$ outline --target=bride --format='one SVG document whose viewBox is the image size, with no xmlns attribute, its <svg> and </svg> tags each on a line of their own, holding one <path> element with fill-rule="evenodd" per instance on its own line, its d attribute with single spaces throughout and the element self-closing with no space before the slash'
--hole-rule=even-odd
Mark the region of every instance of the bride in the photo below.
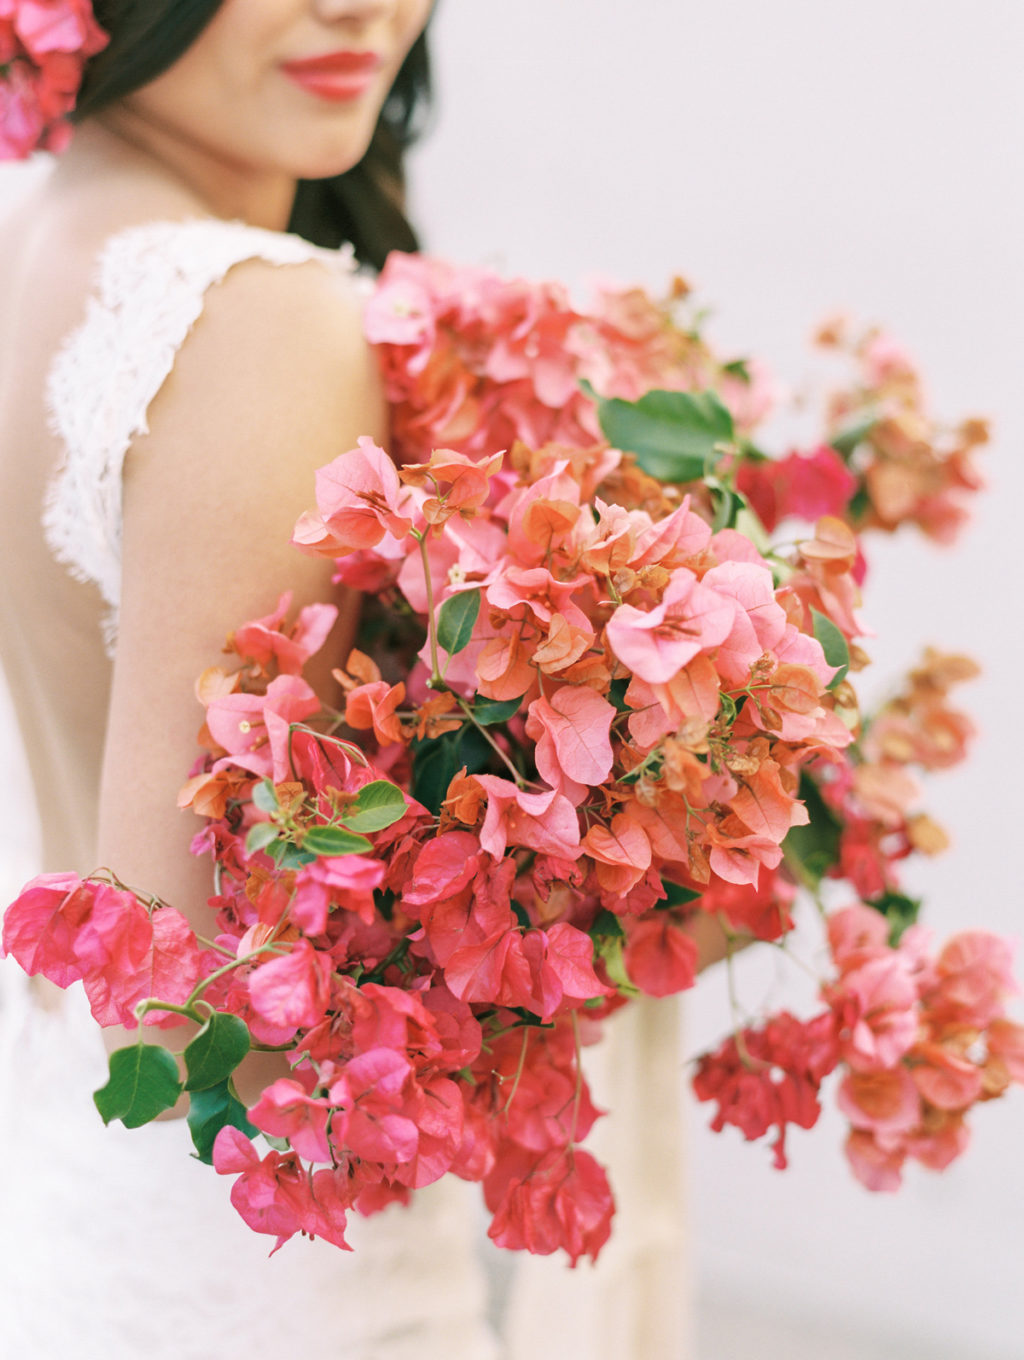
<svg viewBox="0 0 1024 1360">
<path fill-rule="evenodd" d="M 368 264 L 415 243 L 400 210 L 400 154 L 427 71 L 422 37 L 430 0 L 94 0 L 95 18 L 111 41 L 86 67 L 72 143 L 43 185 L 0 229 L 0 537 L 6 548 L 0 595 L 0 647 L 42 814 L 44 869 L 87 873 L 104 864 L 202 922 L 209 869 L 187 852 L 194 824 L 174 806 L 200 718 L 192 687 L 236 622 L 269 612 L 285 586 L 299 605 L 331 596 L 330 565 L 288 547 L 294 521 L 310 502 L 314 471 L 367 434 L 386 445 L 386 406 L 359 318 L 363 285 L 342 239 Z M 79 999 L 5 974 L 3 980 L 0 1154 L 4 1241 L 0 1294 L 6 1353 L 25 1357 L 279 1357 L 282 1347 L 345 1360 L 487 1360 L 500 1352 L 490 1327 L 474 1188 L 447 1181 L 353 1230 L 353 1256 L 320 1243 L 295 1243 L 273 1259 L 228 1207 L 225 1183 L 188 1157 L 185 1129 L 175 1119 L 134 1132 L 102 1127 L 89 1098 L 105 1072 L 99 1038 Z M 673 1034 L 640 1006 L 604 1055 L 606 1078 L 648 1142 L 639 1156 L 626 1123 L 611 1127 L 609 1153 L 622 1202 L 616 1238 L 597 1271 L 569 1273 L 556 1261 L 527 1261 L 511 1283 L 491 1266 L 508 1303 L 508 1354 L 678 1360 L 681 1341 Z M 344 598 L 321 680 L 346 652 L 357 620 L 354 600 Z M 627 1092 L 640 1060 L 662 1066 Z M 662 1077 L 654 1111 L 637 1105 Z"/>
</svg>

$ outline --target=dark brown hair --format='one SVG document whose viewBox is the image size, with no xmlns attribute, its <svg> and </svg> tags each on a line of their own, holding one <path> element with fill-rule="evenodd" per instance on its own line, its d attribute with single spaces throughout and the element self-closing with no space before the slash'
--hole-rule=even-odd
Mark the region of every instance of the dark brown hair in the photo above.
<svg viewBox="0 0 1024 1360">
<path fill-rule="evenodd" d="M 430 94 L 430 69 L 425 34 L 412 47 L 388 97 L 366 155 L 352 170 L 333 178 L 300 182 L 288 229 L 319 245 L 332 246 L 351 240 L 359 259 L 379 268 L 392 249 L 416 250 L 418 241 L 405 213 L 404 152 L 422 129 Z M 223 0 L 94 0 L 95 19 L 110 37 L 109 45 L 88 64 L 74 117 L 78 121 L 96 113 L 153 80 L 177 61 L 214 17 Z"/>
</svg>

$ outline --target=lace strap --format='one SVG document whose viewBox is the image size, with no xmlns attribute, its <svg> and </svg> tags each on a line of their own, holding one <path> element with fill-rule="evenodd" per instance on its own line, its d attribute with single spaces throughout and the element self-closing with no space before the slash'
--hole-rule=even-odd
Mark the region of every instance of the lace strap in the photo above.
<svg viewBox="0 0 1024 1360">
<path fill-rule="evenodd" d="M 132 441 L 148 431 L 148 409 L 171 372 L 179 350 L 202 311 L 208 289 L 223 278 L 234 265 L 254 258 L 280 266 L 319 260 L 335 271 L 354 271 L 352 247 L 336 252 L 318 249 L 297 236 L 261 230 L 242 223 L 198 220 L 150 223 L 121 232 L 108 241 L 98 261 L 97 277 L 82 324 L 62 343 L 49 372 L 46 397 L 51 429 L 61 442 L 63 456 L 48 488 L 43 514 L 44 534 L 53 553 L 78 579 L 96 583 L 109 610 L 103 628 L 109 652 L 114 647 L 120 598 L 123 462 Z"/>
</svg>

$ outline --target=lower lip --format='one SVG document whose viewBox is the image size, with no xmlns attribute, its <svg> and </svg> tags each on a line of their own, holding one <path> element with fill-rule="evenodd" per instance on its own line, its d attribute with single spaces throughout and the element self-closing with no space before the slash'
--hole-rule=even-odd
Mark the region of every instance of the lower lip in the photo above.
<svg viewBox="0 0 1024 1360">
<path fill-rule="evenodd" d="M 293 82 L 308 93 L 329 102 L 342 103 L 353 102 L 363 97 L 373 86 L 376 72 L 356 72 L 301 71 L 284 67 L 284 72 Z"/>
</svg>

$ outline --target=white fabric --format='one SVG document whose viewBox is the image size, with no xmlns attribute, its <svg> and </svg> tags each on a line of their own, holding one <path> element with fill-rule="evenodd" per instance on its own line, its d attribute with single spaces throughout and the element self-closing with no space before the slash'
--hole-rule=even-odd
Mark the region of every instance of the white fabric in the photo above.
<svg viewBox="0 0 1024 1360">
<path fill-rule="evenodd" d="M 78 987 L 49 1011 L 32 1001 L 29 982 L 7 961 L 0 968 L 0 1351 L 12 1360 L 276 1360 L 291 1356 L 329 1360 L 498 1360 L 497 1344 L 485 1321 L 486 1281 L 473 1249 L 478 1188 L 449 1178 L 416 1197 L 409 1209 L 393 1206 L 370 1220 L 351 1219 L 351 1254 L 319 1241 L 293 1239 L 270 1259 L 272 1239 L 251 1233 L 228 1201 L 230 1181 L 192 1158 L 185 1121 L 169 1121 L 130 1131 L 117 1124 L 104 1129 L 90 1097 L 107 1073 L 99 1034 Z"/>
<path fill-rule="evenodd" d="M 353 1255 L 319 1242 L 293 1241 L 269 1261 L 266 1242 L 247 1230 L 229 1204 L 226 1181 L 188 1156 L 187 1128 L 177 1120 L 132 1131 L 103 1127 L 89 1097 L 106 1072 L 97 1032 L 81 998 L 71 995 L 52 1013 L 35 1004 L 23 977 L 0 967 L 0 1350 L 35 1360 L 278 1360 L 282 1354 L 346 1360 L 495 1360 L 500 1352 L 487 1320 L 483 1261 L 491 1278 L 491 1312 L 504 1311 L 505 1360 L 685 1360 L 687 1286 L 683 1229 L 678 1007 L 644 1001 L 612 1021 L 601 1047 L 585 1054 L 599 1103 L 614 1110 L 589 1141 L 609 1167 L 620 1206 L 612 1238 L 598 1265 L 569 1272 L 562 1256 L 516 1261 L 484 1240 L 479 1189 L 448 1178 L 416 1196 L 412 1210 L 392 1209 L 352 1228 Z M 64 461 L 52 484 L 44 517 L 48 542 L 77 577 L 97 583 L 109 608 L 108 643 L 114 644 L 120 590 L 122 461 L 202 308 L 206 291 L 236 263 L 257 257 L 283 266 L 320 258 L 328 267 L 352 270 L 351 252 L 320 252 L 300 240 L 232 223 L 197 221 L 137 227 L 114 238 L 105 248 L 86 318 L 61 349 L 53 365 L 48 394 L 54 427 L 64 444 Z"/>
<path fill-rule="evenodd" d="M 147 432 L 147 411 L 170 373 L 179 350 L 202 311 L 207 291 L 238 263 L 255 258 L 277 265 L 294 265 L 318 259 L 328 268 L 350 272 L 355 268 L 351 247 L 332 252 L 318 249 L 297 236 L 260 230 L 243 223 L 198 218 L 183 222 L 154 222 L 121 232 L 110 239 L 100 256 L 95 284 L 83 322 L 65 341 L 51 366 L 46 399 L 52 427 L 65 453 L 50 486 L 43 517 L 45 535 L 53 552 L 79 580 L 96 582 L 108 607 L 104 633 L 110 651 L 115 639 L 120 598 L 122 473 L 125 456 L 134 438 Z"/>
</svg>

